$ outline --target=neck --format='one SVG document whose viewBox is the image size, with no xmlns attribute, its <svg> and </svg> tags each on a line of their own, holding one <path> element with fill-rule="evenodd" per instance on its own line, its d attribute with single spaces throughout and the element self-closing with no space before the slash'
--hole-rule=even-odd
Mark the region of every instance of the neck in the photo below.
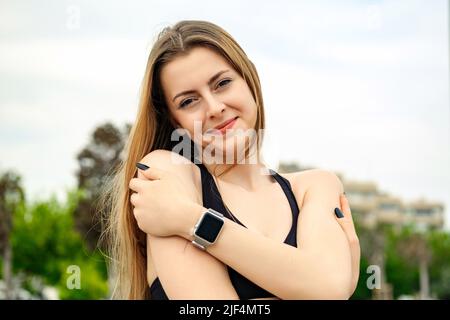
<svg viewBox="0 0 450 320">
<path fill-rule="evenodd" d="M 257 189 L 273 183 L 273 181 L 268 173 L 268 169 L 262 161 L 259 161 L 254 164 L 243 163 L 223 164 L 204 164 L 208 171 L 220 181 L 224 183 L 239 186 L 249 191 L 253 191 Z"/>
</svg>

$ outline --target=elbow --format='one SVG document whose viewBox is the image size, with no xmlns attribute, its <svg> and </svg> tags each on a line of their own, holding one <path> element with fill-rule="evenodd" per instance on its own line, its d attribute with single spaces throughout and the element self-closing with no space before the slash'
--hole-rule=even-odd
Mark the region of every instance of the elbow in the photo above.
<svg viewBox="0 0 450 320">
<path fill-rule="evenodd" d="M 326 280 L 324 287 L 326 288 L 323 292 L 324 294 L 322 299 L 327 300 L 347 300 L 351 297 L 350 288 L 350 281 L 349 277 L 342 275 L 330 275 Z"/>
<path fill-rule="evenodd" d="M 348 300 L 351 296 L 350 290 L 349 281 L 346 276 L 334 275 L 330 275 L 321 277 L 315 282 L 313 287 L 306 288 L 303 284 L 289 299 L 302 300 Z"/>
<path fill-rule="evenodd" d="M 324 300 L 349 300 L 349 299 L 351 296 L 350 291 L 349 289 L 345 287 L 340 287 L 342 288 L 335 288 L 331 289 Z"/>
</svg>

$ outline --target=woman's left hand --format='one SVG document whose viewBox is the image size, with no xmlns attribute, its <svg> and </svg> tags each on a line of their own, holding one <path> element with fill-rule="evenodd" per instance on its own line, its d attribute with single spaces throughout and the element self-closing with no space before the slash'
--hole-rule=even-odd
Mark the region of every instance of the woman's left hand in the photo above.
<svg viewBox="0 0 450 320">
<path fill-rule="evenodd" d="M 340 195 L 340 201 L 341 213 L 343 213 L 343 217 L 339 218 L 340 217 L 336 218 L 346 235 L 349 243 L 351 254 L 352 275 L 351 288 L 351 294 L 353 294 L 357 286 L 359 277 L 360 269 L 360 258 L 361 252 L 359 240 L 356 231 L 353 221 L 352 215 L 348 199 L 345 195 Z"/>
<path fill-rule="evenodd" d="M 192 193 L 189 193 L 180 178 L 171 172 L 152 167 L 146 170 L 137 170 L 142 174 L 141 177 L 131 179 L 129 185 L 130 189 L 134 191 L 129 199 L 134 207 L 133 212 L 138 224 L 139 228 L 146 233 L 156 236 L 168 236 L 177 235 L 184 236 L 187 224 L 192 220 L 188 213 L 200 207 Z"/>
</svg>

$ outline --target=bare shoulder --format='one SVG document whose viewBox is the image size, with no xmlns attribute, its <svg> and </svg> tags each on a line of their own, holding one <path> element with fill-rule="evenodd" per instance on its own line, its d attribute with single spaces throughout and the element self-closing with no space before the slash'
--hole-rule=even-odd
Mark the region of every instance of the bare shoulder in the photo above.
<svg viewBox="0 0 450 320">
<path fill-rule="evenodd" d="M 307 179 L 308 177 L 304 175 L 304 171 L 297 171 L 299 172 L 283 173 L 279 173 L 281 176 L 288 180 L 290 184 L 295 197 L 299 208 L 302 208 L 303 204 L 304 196 L 306 192 L 308 183 Z"/>
<path fill-rule="evenodd" d="M 153 166 L 161 169 L 170 171 L 189 179 L 193 182 L 194 180 L 195 164 L 186 158 L 174 152 L 168 150 L 158 149 L 146 154 L 140 162 L 149 166 Z"/>
<path fill-rule="evenodd" d="M 149 165 L 157 165 L 162 168 L 171 169 L 175 169 L 187 171 L 192 171 L 192 167 L 194 164 L 190 161 L 184 157 L 174 152 L 168 150 L 158 149 L 152 151 L 143 157 L 144 158 L 140 162 Z"/>
<path fill-rule="evenodd" d="M 323 169 L 312 169 L 301 172 L 306 176 L 309 183 L 309 189 L 314 188 L 318 188 L 329 187 L 336 190 L 343 192 L 343 185 L 340 179 L 337 174 L 332 171 Z"/>
<path fill-rule="evenodd" d="M 300 208 L 302 207 L 304 202 L 307 197 L 308 191 L 317 190 L 324 187 L 329 186 L 334 189 L 338 190 L 343 189 L 342 183 L 337 175 L 333 172 L 328 170 L 322 169 L 310 169 L 301 171 L 289 173 L 285 173 L 279 174 L 287 179 L 290 183 L 297 200 L 298 204 Z"/>
<path fill-rule="evenodd" d="M 199 187 L 199 175 L 197 166 L 192 162 L 186 158 L 174 152 L 168 150 L 156 149 L 144 156 L 140 162 L 149 166 L 175 173 L 182 181 L 186 186 L 186 190 L 190 192 L 195 192 L 196 199 L 201 203 L 201 193 Z"/>
</svg>

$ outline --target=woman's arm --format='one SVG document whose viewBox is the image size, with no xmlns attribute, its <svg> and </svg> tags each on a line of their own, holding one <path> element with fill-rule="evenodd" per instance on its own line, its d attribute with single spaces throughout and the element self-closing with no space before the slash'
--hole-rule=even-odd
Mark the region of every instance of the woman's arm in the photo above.
<svg viewBox="0 0 450 320">
<path fill-rule="evenodd" d="M 206 252 L 199 250 L 188 241 L 178 235 L 163 237 L 147 234 L 147 257 L 151 258 L 152 264 L 148 264 L 147 268 L 154 268 L 166 294 L 170 300 L 186 299 L 191 300 L 207 300 L 211 299 L 232 300 L 239 300 L 238 295 L 232 284 L 228 274 L 227 266 Z M 199 202 L 198 194 L 193 187 L 191 163 L 180 157 L 175 161 L 167 161 L 168 153 L 159 151 L 152 154 L 152 163 L 165 163 L 165 168 L 175 173 L 183 185 L 188 196 L 193 202 Z M 138 178 L 145 179 L 143 172 L 138 170 Z"/>
<path fill-rule="evenodd" d="M 299 217 L 298 224 L 299 239 L 298 248 L 276 241 L 254 232 L 233 222 L 229 219 L 225 219 L 224 227 L 219 237 L 214 245 L 208 247 L 207 251 L 219 260 L 233 268 L 253 282 L 282 299 L 348 299 L 350 295 L 351 275 L 351 261 L 349 244 L 342 229 L 336 221 L 334 215 L 334 208 L 340 206 L 339 196 L 343 191 L 343 187 L 338 177 L 330 172 L 316 170 L 315 178 L 307 191 Z M 190 208 L 190 214 L 186 215 L 184 232 L 179 235 L 189 240 L 194 240 L 190 233 L 192 228 L 206 208 L 200 205 L 196 205 Z"/>
<path fill-rule="evenodd" d="M 345 299 L 349 297 L 351 276 L 350 251 L 346 236 L 334 217 L 334 208 L 339 206 L 339 194 L 343 192 L 343 187 L 337 176 L 326 171 L 316 170 L 312 183 L 309 183 L 299 218 L 297 228 L 298 248 L 274 241 L 226 219 L 224 228 L 215 244 L 208 248 L 208 252 L 214 257 L 233 268 L 258 285 L 282 299 Z M 159 157 L 155 159 L 153 152 L 140 161 L 151 166 L 144 174 L 148 180 L 134 179 L 130 180 L 130 188 L 137 192 L 131 198 L 134 207 L 134 213 L 140 228 L 147 233 L 160 236 L 169 235 L 177 235 L 192 241 L 190 232 L 205 208 L 187 198 L 184 194 L 189 187 L 195 188 L 193 181 L 191 186 L 183 186 L 176 175 L 167 166 L 170 158 Z"/>
<path fill-rule="evenodd" d="M 354 225 L 351 211 L 349 203 L 347 198 L 345 195 L 341 195 L 340 200 L 342 211 L 343 216 L 337 220 L 345 233 L 350 247 L 351 256 L 352 260 L 351 264 L 352 266 L 352 279 L 350 289 L 350 297 L 354 292 L 358 284 L 360 269 L 360 261 L 361 251 L 358 237 Z"/>
<path fill-rule="evenodd" d="M 181 299 L 194 300 L 240 300 L 233 286 L 229 277 L 226 265 L 206 252 L 199 250 L 193 246 L 185 239 L 178 236 L 160 237 L 148 235 L 147 248 L 147 255 L 152 258 L 157 274 L 166 294 L 170 300 L 177 300 Z"/>
</svg>

